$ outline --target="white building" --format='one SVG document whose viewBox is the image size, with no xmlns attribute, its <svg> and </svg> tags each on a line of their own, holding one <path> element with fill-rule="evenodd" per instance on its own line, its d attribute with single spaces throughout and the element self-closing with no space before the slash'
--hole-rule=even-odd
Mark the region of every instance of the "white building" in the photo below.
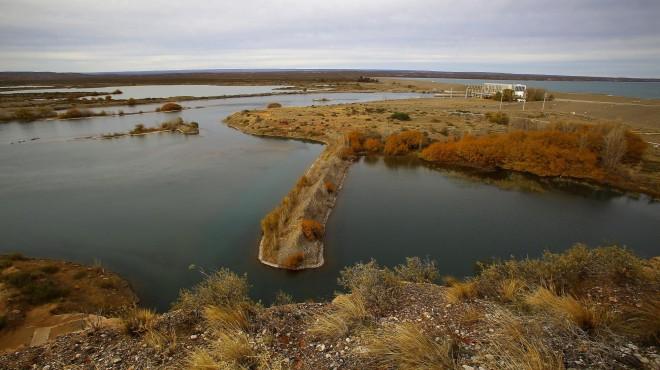
<svg viewBox="0 0 660 370">
<path fill-rule="evenodd" d="M 494 83 L 484 83 L 482 90 L 482 94 L 485 96 L 491 96 L 508 89 L 513 91 L 514 99 L 525 99 L 526 91 L 526 85 L 518 84 Z"/>
</svg>

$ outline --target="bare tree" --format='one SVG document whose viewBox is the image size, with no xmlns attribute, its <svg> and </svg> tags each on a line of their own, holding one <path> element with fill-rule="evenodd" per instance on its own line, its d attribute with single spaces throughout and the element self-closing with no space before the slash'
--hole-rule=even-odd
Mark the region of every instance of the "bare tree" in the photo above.
<svg viewBox="0 0 660 370">
<path fill-rule="evenodd" d="M 604 135 L 604 142 L 602 156 L 603 166 L 608 170 L 614 170 L 620 163 L 626 151 L 626 139 L 625 134 L 626 130 L 621 124 L 613 127 Z"/>
</svg>

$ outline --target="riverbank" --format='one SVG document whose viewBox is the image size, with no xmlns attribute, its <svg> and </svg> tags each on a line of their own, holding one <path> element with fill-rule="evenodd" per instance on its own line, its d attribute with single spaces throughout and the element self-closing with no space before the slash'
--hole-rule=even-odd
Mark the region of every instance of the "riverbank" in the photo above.
<svg viewBox="0 0 660 370">
<path fill-rule="evenodd" d="M 282 294 L 272 307 L 263 307 L 249 298 L 249 279 L 226 270 L 209 274 L 204 282 L 182 293 L 172 310 L 161 315 L 141 311 L 125 317 L 121 328 L 100 327 L 62 336 L 55 341 L 0 356 L 0 360 L 8 369 L 82 367 L 90 363 L 110 369 L 154 368 L 171 369 L 246 368 L 259 369 L 368 369 L 375 368 L 512 369 L 654 369 L 660 366 L 657 292 L 660 274 L 658 258 L 641 259 L 622 247 L 589 248 L 577 245 L 560 254 L 547 253 L 540 259 L 511 260 L 480 265 L 479 275 L 463 281 L 449 277 L 443 277 L 435 261 L 412 258 L 391 269 L 372 262 L 347 267 L 340 273 L 339 282 L 343 291 L 333 301 L 299 303 Z"/>
<path fill-rule="evenodd" d="M 310 254 L 305 239 L 300 237 L 302 220 L 308 215 L 323 227 L 331 210 L 339 191 L 328 194 L 318 190 L 324 176 L 332 173 L 336 181 L 344 176 L 356 155 L 383 152 L 387 155 L 398 155 L 418 152 L 430 142 L 452 142 L 466 136 L 490 137 L 518 130 L 537 130 L 560 123 L 568 127 L 613 127 L 622 122 L 614 120 L 620 112 L 612 107 L 610 120 L 599 119 L 586 115 L 576 115 L 564 112 L 560 105 L 553 105 L 542 113 L 540 102 L 528 103 L 524 112 L 517 103 L 505 104 L 502 110 L 507 121 L 504 123 L 492 118 L 491 113 L 499 110 L 499 102 L 479 99 L 414 99 L 371 103 L 291 108 L 275 108 L 234 113 L 225 120 L 229 126 L 254 135 L 310 140 L 325 143 L 329 148 L 316 160 L 310 170 L 314 176 L 310 188 L 297 185 L 274 211 L 264 218 L 262 229 L 264 236 L 259 244 L 259 260 L 273 267 L 297 269 L 320 266 L 318 252 L 322 247 L 311 248 L 315 252 Z M 638 154 L 638 162 L 617 167 L 616 173 L 578 178 L 563 170 L 562 180 L 617 188 L 623 191 L 640 192 L 655 197 L 660 197 L 660 174 L 657 169 L 660 162 L 660 149 L 650 146 Z M 494 170 L 491 166 L 461 162 L 450 165 L 467 165 L 484 170 Z M 630 121 L 625 121 L 629 128 L 639 130 L 643 128 Z M 314 174 L 315 168 L 330 169 L 320 174 Z M 322 245 L 322 241 L 314 240 L 315 245 Z M 517 171 L 526 172 L 522 166 Z"/>
<path fill-rule="evenodd" d="M 138 299 L 127 282 L 115 274 L 104 269 L 101 265 L 87 266 L 64 261 L 27 258 L 19 254 L 0 255 L 0 352 L 12 351 L 20 347 L 42 344 L 51 339 L 95 325 L 103 324 L 111 325 L 113 321 L 106 318 L 116 316 L 125 308 L 136 304 Z"/>
<path fill-rule="evenodd" d="M 0 122 L 18 121 L 27 122 L 58 117 L 58 112 L 69 110 L 87 111 L 91 108 L 102 108 L 122 106 L 134 107 L 142 105 L 163 103 L 171 101 L 183 102 L 188 101 L 271 96 L 312 93 L 332 93 L 353 92 L 357 93 L 380 92 L 407 92 L 430 93 L 437 91 L 438 87 L 443 85 L 420 82 L 404 82 L 393 80 L 381 81 L 356 77 L 352 80 L 345 78 L 335 80 L 311 81 L 306 80 L 298 81 L 276 81 L 271 83 L 281 84 L 282 88 L 270 92 L 247 94 L 229 94 L 223 95 L 155 97 L 122 99 L 122 95 L 117 93 L 107 94 L 99 91 L 85 92 L 32 92 L 28 89 L 0 94 Z M 234 81 L 230 86 L 255 86 L 258 81 L 248 81 L 240 82 Z M 85 84 L 81 85 L 72 85 L 78 88 L 96 88 L 103 89 L 104 84 Z M 121 115 L 126 114 L 121 110 L 117 112 L 97 112 L 94 114 L 109 115 Z M 71 85 L 58 84 L 52 87 L 71 87 Z M 89 116 L 93 115 L 90 110 Z M 134 83 L 132 86 L 139 86 Z M 107 86 L 113 88 L 117 86 Z"/>
</svg>

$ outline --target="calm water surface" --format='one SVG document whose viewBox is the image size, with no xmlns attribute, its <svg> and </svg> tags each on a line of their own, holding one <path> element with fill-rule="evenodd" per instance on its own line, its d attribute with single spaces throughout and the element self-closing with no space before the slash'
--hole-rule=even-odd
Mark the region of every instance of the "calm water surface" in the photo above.
<svg viewBox="0 0 660 370">
<path fill-rule="evenodd" d="M 576 242 L 595 244 L 614 242 L 625 244 L 644 256 L 657 255 L 660 236 L 660 206 L 647 201 L 599 194 L 575 195 L 562 192 L 530 193 L 501 190 L 497 187 L 455 177 L 406 161 L 363 160 L 353 166 L 327 226 L 325 267 L 296 273 L 269 268 L 258 263 L 256 257 L 260 219 L 273 208 L 323 148 L 319 145 L 292 141 L 252 137 L 226 127 L 220 120 L 232 112 L 264 106 L 273 99 L 287 105 L 310 105 L 322 95 L 288 95 L 275 97 L 238 98 L 212 101 L 209 107 L 174 113 L 152 113 L 142 115 L 0 125 L 0 252 L 19 251 L 31 256 L 65 259 L 89 263 L 96 260 L 130 280 L 145 305 L 163 310 L 175 299 L 180 288 L 189 287 L 201 279 L 201 274 L 188 268 L 192 263 L 208 271 L 223 266 L 249 275 L 254 297 L 269 302 L 280 288 L 299 299 L 328 297 L 335 290 L 338 271 L 346 265 L 374 258 L 387 265 L 399 264 L 406 256 L 427 255 L 438 260 L 443 273 L 461 276 L 472 273 L 474 260 L 492 257 L 537 256 L 545 249 L 561 250 Z M 149 126 L 178 115 L 200 123 L 200 136 L 161 134 L 111 140 L 77 140 L 73 138 L 131 129 L 138 121 Z M 332 103 L 417 96 L 410 94 L 331 94 Z M 39 140 L 10 144 L 38 136 Z"/>
<path fill-rule="evenodd" d="M 283 140 L 256 138 L 226 127 L 220 120 L 235 111 L 265 106 L 273 97 L 222 99 L 209 108 L 186 110 L 180 113 L 153 113 L 136 116 L 104 117 L 76 120 L 1 124 L 0 132 L 0 252 L 19 251 L 29 256 L 59 258 L 89 263 L 96 260 L 125 277 L 133 284 L 145 305 L 165 310 L 181 288 L 190 286 L 202 278 L 198 272 L 187 270 L 191 263 L 210 271 L 222 265 L 249 274 L 255 287 L 255 296 L 269 301 L 278 288 L 294 291 L 301 281 L 284 272 L 268 268 L 256 262 L 256 246 L 259 239 L 259 220 L 275 206 L 322 150 L 322 145 Z M 160 134 L 111 140 L 73 140 L 73 138 L 127 130 L 139 122 L 153 125 L 180 115 L 185 119 L 200 122 L 200 136 Z M 332 94 L 333 102 L 349 102 L 418 96 L 414 94 Z M 283 105 L 310 105 L 322 95 L 288 95 L 276 97 Z M 38 140 L 17 144 L 10 143 L 38 137 Z"/>
<path fill-rule="evenodd" d="M 477 85 L 480 85 L 486 82 L 495 83 L 509 83 L 513 84 L 517 83 L 524 84 L 530 87 L 544 88 L 550 91 L 570 93 L 594 93 L 637 98 L 644 98 L 649 99 L 656 98 L 660 98 L 660 82 L 619 82 L 597 81 L 560 81 L 524 80 L 495 80 L 473 79 L 430 78 L 412 78 L 410 79 L 426 80 L 434 82 Z"/>
<path fill-rule="evenodd" d="M 211 96 L 234 95 L 270 93 L 285 86 L 232 86 L 210 85 L 142 85 L 138 86 L 117 86 L 85 88 L 59 88 L 35 89 L 20 91 L 0 91 L 0 94 L 15 93 L 36 93 L 59 92 L 106 92 L 109 94 L 117 89 L 121 90 L 122 94 L 112 95 L 114 99 L 125 99 L 162 98 L 180 96 L 192 96 L 196 97 Z"/>
<path fill-rule="evenodd" d="M 356 260 L 367 260 L 373 256 L 384 264 L 393 265 L 400 263 L 408 256 L 429 256 L 439 262 L 442 273 L 463 276 L 473 274 L 474 261 L 498 258 L 538 256 L 545 250 L 560 251 L 579 241 L 593 246 L 614 243 L 627 245 L 640 255 L 648 257 L 660 254 L 660 204 L 599 192 L 580 195 L 556 191 L 537 193 L 506 190 L 429 168 L 416 161 L 372 159 L 363 159 L 352 167 L 327 228 L 327 247 L 331 269 Z"/>
</svg>

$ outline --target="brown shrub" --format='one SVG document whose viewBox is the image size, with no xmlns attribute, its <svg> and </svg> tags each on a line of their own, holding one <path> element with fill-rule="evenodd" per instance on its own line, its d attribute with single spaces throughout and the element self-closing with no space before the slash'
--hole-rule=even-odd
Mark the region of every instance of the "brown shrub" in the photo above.
<svg viewBox="0 0 660 370">
<path fill-rule="evenodd" d="M 487 112 L 485 115 L 489 122 L 494 123 L 501 125 L 507 125 L 510 121 L 509 117 L 506 113 L 502 112 Z"/>
<path fill-rule="evenodd" d="M 285 257 L 281 263 L 282 266 L 286 268 L 296 268 L 300 266 L 304 260 L 304 254 L 302 251 L 298 251 L 292 253 Z"/>
<path fill-rule="evenodd" d="M 648 143 L 643 140 L 639 135 L 634 133 L 630 131 L 625 132 L 626 147 L 626 151 L 621 162 L 630 164 L 639 163 L 648 147 Z"/>
<path fill-rule="evenodd" d="M 603 179 L 604 173 L 599 162 L 599 153 L 593 148 L 583 147 L 582 138 L 579 133 L 562 132 L 557 130 L 529 131 L 518 131 L 502 134 L 495 134 L 479 137 L 468 136 L 456 141 L 434 143 L 422 151 L 421 158 L 429 161 L 449 164 L 470 165 L 487 168 L 500 168 L 531 173 L 541 176 L 567 176 L 576 178 Z"/>
<path fill-rule="evenodd" d="M 182 110 L 182 106 L 176 103 L 170 102 L 168 102 L 164 104 L 158 109 L 158 111 L 163 112 L 181 111 Z"/>
<path fill-rule="evenodd" d="M 342 160 L 351 161 L 349 160 L 354 160 L 356 158 L 356 154 L 354 150 L 352 148 L 348 147 L 344 147 L 339 151 L 338 155 Z"/>
<path fill-rule="evenodd" d="M 335 184 L 334 183 L 330 181 L 326 181 L 324 184 L 326 191 L 331 194 L 336 192 L 337 188 Z"/>
<path fill-rule="evenodd" d="M 83 109 L 71 108 L 64 112 L 65 113 L 61 113 L 57 116 L 62 119 L 68 119 L 77 118 L 90 117 L 96 115 L 95 113 L 89 110 Z"/>
<path fill-rule="evenodd" d="M 364 134 L 360 132 L 355 130 L 356 131 L 352 131 L 345 135 L 345 139 L 348 147 L 352 149 L 354 153 L 359 153 L 365 150 L 364 145 L 366 139 Z"/>
<path fill-rule="evenodd" d="M 365 140 L 364 144 L 364 148 L 367 152 L 374 153 L 379 153 L 382 148 L 382 143 L 380 139 L 374 138 L 369 138 Z"/>
<path fill-rule="evenodd" d="M 275 102 L 271 103 L 270 102 L 267 106 L 267 108 L 271 109 L 274 108 L 280 108 L 283 106 L 279 103 Z"/>
<path fill-rule="evenodd" d="M 311 183 L 307 177 L 303 175 L 303 176 L 300 177 L 296 184 L 296 190 L 299 190 L 310 185 L 311 185 Z"/>
<path fill-rule="evenodd" d="M 390 135 L 387 139 L 384 146 L 383 153 L 387 155 L 395 156 L 408 154 L 413 148 L 421 149 L 424 143 L 425 139 L 424 135 L 418 131 L 404 131 L 400 133 Z"/>
<path fill-rule="evenodd" d="M 323 225 L 316 221 L 311 219 L 304 219 L 301 225 L 304 236 L 310 241 L 322 239 L 324 231 Z"/>
</svg>

